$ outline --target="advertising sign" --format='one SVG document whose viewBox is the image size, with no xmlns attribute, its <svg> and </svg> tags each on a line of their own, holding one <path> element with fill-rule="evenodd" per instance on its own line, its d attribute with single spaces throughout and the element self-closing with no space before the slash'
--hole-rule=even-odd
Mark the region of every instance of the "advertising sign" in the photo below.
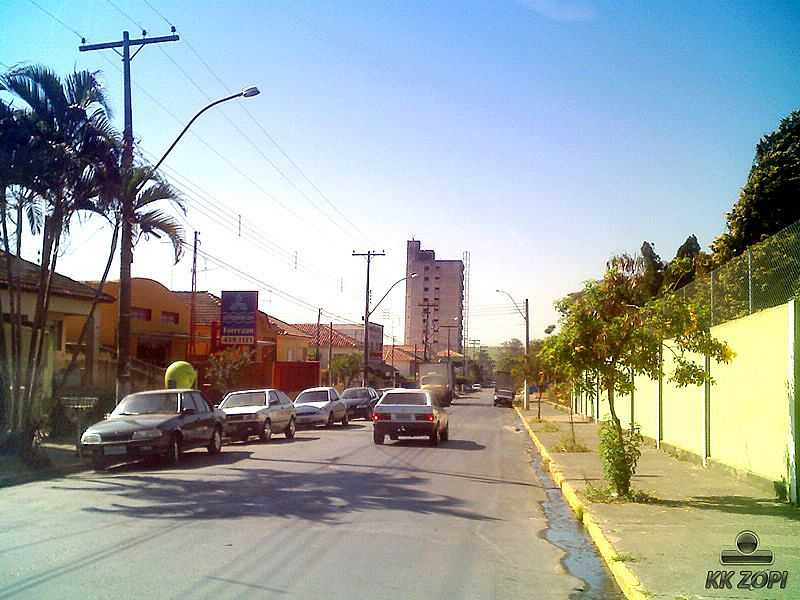
<svg viewBox="0 0 800 600">
<path fill-rule="evenodd" d="M 258 291 L 222 291 L 222 298 L 220 342 L 223 345 L 254 345 L 256 340 L 256 332 L 258 297 Z"/>
</svg>

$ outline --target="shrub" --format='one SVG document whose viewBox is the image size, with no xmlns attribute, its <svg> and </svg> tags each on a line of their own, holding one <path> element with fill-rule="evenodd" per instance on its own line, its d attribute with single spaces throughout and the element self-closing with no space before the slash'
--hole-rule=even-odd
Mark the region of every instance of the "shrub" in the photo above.
<svg viewBox="0 0 800 600">
<path fill-rule="evenodd" d="M 618 495 L 626 497 L 630 494 L 630 483 L 641 455 L 641 446 L 643 442 L 643 438 L 638 427 L 634 425 L 630 430 L 619 430 L 612 422 L 603 422 L 600 427 L 600 452 L 605 479 L 614 487 Z"/>
</svg>

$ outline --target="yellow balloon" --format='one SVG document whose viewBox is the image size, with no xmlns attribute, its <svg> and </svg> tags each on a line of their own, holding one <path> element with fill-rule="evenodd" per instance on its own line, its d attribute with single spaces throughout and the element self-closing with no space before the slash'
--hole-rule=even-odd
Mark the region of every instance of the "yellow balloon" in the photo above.
<svg viewBox="0 0 800 600">
<path fill-rule="evenodd" d="M 176 361 L 168 366 L 165 373 L 165 388 L 193 388 L 197 380 L 197 373 L 191 364 L 185 361 Z"/>
</svg>

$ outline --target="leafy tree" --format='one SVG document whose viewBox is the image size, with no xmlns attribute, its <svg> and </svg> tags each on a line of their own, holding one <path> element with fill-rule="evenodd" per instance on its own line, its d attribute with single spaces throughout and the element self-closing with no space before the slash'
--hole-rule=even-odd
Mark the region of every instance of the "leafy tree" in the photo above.
<svg viewBox="0 0 800 600">
<path fill-rule="evenodd" d="M 800 109 L 783 118 L 776 130 L 761 138 L 757 145 L 753 164 L 736 203 L 726 216 L 727 231 L 714 240 L 712 248 L 718 265 L 742 253 L 749 246 L 761 241 L 800 219 L 800 203 L 796 202 L 800 194 Z"/>
<path fill-rule="evenodd" d="M 516 360 L 521 356 L 525 354 L 525 348 L 523 343 L 517 338 L 513 338 L 510 340 L 506 341 L 501 344 L 499 351 L 496 370 L 503 371 L 511 371 L 516 363 Z"/>
<path fill-rule="evenodd" d="M 343 355 L 337 355 L 332 358 L 330 369 L 332 380 L 338 382 L 342 383 L 346 386 L 350 386 L 353 379 L 361 372 L 363 361 L 361 353 L 350 353 Z"/>
<path fill-rule="evenodd" d="M 589 391 L 585 375 L 592 372 L 599 379 L 600 387 L 606 391 L 611 417 L 612 436 L 603 435 L 604 442 L 614 440 L 616 447 L 603 453 L 604 460 L 611 456 L 622 457 L 622 463 L 615 466 L 614 484 L 619 495 L 627 496 L 630 491 L 630 480 L 636 468 L 636 456 L 630 444 L 637 439 L 635 432 L 625 434 L 616 411 L 615 398 L 617 394 L 629 394 L 633 387 L 633 375 L 644 374 L 656 380 L 662 373 L 660 354 L 663 340 L 671 340 L 663 348 L 674 355 L 675 370 L 665 375 L 679 386 L 700 385 L 710 379 L 704 369 L 691 359 L 690 353 L 707 355 L 719 362 L 728 362 L 734 356 L 728 346 L 712 337 L 707 327 L 707 317 L 700 308 L 684 302 L 671 292 L 651 300 L 645 280 L 645 268 L 642 260 L 623 255 L 610 259 L 603 280 L 587 282 L 582 291 L 556 302 L 560 314 L 560 332 L 544 341 L 543 354 L 546 362 L 580 390 Z"/>
<path fill-rule="evenodd" d="M 246 367 L 254 361 L 255 353 L 253 350 L 246 350 L 235 347 L 231 347 L 215 353 L 210 356 L 207 371 L 207 376 L 217 390 L 223 394 L 234 389 L 238 386 L 242 372 Z"/>
<path fill-rule="evenodd" d="M 661 288 L 664 278 L 665 265 L 659 255 L 654 251 L 654 245 L 650 242 L 644 241 L 641 247 L 641 253 L 643 261 L 643 284 L 646 288 L 647 293 L 653 296 L 657 295 Z"/>
</svg>

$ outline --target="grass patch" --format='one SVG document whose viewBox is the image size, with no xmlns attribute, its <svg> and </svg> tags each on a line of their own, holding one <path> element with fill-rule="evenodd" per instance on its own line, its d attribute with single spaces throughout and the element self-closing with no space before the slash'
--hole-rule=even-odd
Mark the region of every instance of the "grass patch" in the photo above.
<svg viewBox="0 0 800 600">
<path fill-rule="evenodd" d="M 572 452 L 577 453 L 584 453 L 590 451 L 588 447 L 574 440 L 569 436 L 566 435 L 553 447 L 553 451 L 557 452 L 568 453 Z"/>
<path fill-rule="evenodd" d="M 555 423 L 549 422 L 544 422 L 544 424 L 541 430 L 541 431 L 551 433 L 555 433 L 560 431 L 560 428 Z"/>
<path fill-rule="evenodd" d="M 623 553 L 618 553 L 613 556 L 612 559 L 615 562 L 637 562 L 638 559 L 629 553 L 621 552 Z"/>
<path fill-rule="evenodd" d="M 641 490 L 631 489 L 627 496 L 620 496 L 608 485 L 597 486 L 587 481 L 582 493 L 586 500 L 593 503 L 601 503 L 605 504 L 614 503 L 634 503 L 647 504 L 654 503 L 658 500 L 653 496 Z"/>
</svg>

